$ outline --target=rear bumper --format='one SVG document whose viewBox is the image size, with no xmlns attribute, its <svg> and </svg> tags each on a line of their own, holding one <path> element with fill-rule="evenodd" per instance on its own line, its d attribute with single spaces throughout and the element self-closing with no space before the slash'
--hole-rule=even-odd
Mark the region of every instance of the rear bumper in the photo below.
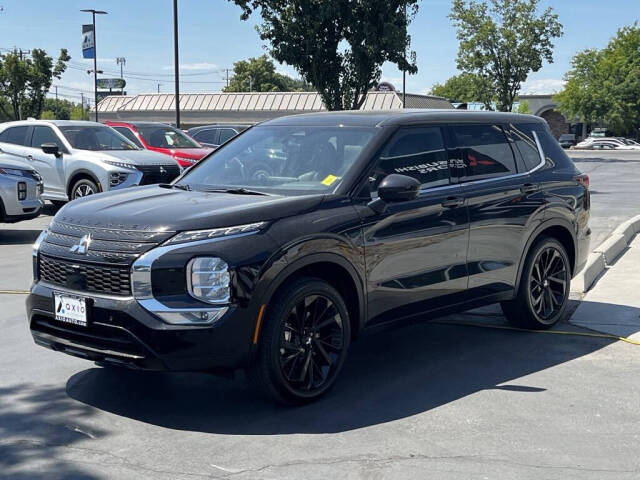
<svg viewBox="0 0 640 480">
<path fill-rule="evenodd" d="M 96 296 L 61 288 L 41 281 L 33 285 L 26 303 L 30 330 L 36 344 L 57 351 L 89 360 L 120 365 L 138 369 L 153 370 L 203 371 L 218 372 L 231 371 L 246 366 L 250 345 L 243 313 L 240 309 L 232 308 L 212 326 L 189 326 L 169 325 L 145 310 L 132 297 Z M 55 320 L 53 295 L 55 291 L 81 295 L 87 299 L 88 327 L 73 325 Z"/>
</svg>

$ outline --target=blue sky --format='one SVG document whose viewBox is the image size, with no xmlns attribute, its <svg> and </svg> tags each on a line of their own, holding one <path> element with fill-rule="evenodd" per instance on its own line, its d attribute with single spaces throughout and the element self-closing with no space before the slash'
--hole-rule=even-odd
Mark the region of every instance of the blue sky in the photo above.
<svg viewBox="0 0 640 480">
<path fill-rule="evenodd" d="M 119 71 L 115 58 L 126 57 L 124 76 L 128 83 L 127 93 L 156 92 L 160 82 L 160 92 L 172 92 L 173 53 L 172 0 L 46 0 L 0 0 L 0 48 L 44 48 L 48 53 L 56 55 L 60 48 L 67 48 L 72 58 L 71 68 L 57 82 L 59 94 L 73 100 L 79 100 L 80 91 L 92 92 L 92 79 L 85 71 L 92 67 L 91 61 L 81 59 L 81 24 L 90 22 L 90 15 L 79 11 L 82 7 L 107 10 L 110 14 L 97 17 L 98 68 L 105 70 L 105 76 Z M 224 69 L 232 67 L 235 61 L 263 54 L 266 50 L 254 28 L 260 17 L 255 15 L 247 22 L 240 21 L 240 8 L 225 0 L 179 0 L 181 84 L 182 92 L 208 92 L 220 90 L 224 84 Z M 603 47 L 619 28 L 640 19 L 640 0 L 541 0 L 541 7 L 553 6 L 564 26 L 564 36 L 556 41 L 555 61 L 530 76 L 523 90 L 527 93 L 547 93 L 560 88 L 563 74 L 569 68 L 572 55 L 585 48 Z M 417 52 L 419 74 L 408 77 L 407 91 L 426 93 L 434 83 L 444 81 L 456 72 L 455 63 L 457 44 L 455 33 L 447 17 L 451 4 L 450 0 L 423 0 L 418 14 L 410 28 L 413 49 Z M 401 76 L 394 66 L 384 64 L 382 78 L 401 87 Z M 278 67 L 281 72 L 295 75 L 293 68 L 284 65 Z"/>
</svg>

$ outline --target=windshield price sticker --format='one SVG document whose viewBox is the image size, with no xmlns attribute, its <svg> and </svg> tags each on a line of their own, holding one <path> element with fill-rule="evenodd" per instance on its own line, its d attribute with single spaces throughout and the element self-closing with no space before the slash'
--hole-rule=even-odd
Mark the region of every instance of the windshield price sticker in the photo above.
<svg viewBox="0 0 640 480">
<path fill-rule="evenodd" d="M 329 186 L 333 184 L 338 178 L 337 176 L 332 175 L 328 175 L 321 183 L 326 186 Z"/>
</svg>

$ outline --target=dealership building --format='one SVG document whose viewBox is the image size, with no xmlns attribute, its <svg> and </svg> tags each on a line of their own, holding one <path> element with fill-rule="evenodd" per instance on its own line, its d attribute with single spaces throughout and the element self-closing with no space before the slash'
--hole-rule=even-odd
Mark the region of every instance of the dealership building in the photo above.
<svg viewBox="0 0 640 480">
<path fill-rule="evenodd" d="M 219 93 L 186 93 L 180 95 L 181 126 L 185 128 L 201 125 L 218 123 L 251 124 L 278 117 L 288 115 L 327 111 L 319 94 L 315 92 L 243 92 Z M 150 121 L 170 123 L 175 122 L 175 94 L 140 94 L 133 96 L 110 96 L 97 103 L 100 121 Z M 364 111 L 383 111 L 403 108 L 402 93 L 391 91 L 369 91 L 361 108 Z M 453 109 L 452 104 L 444 98 L 427 95 L 407 94 L 405 98 L 406 109 Z"/>
</svg>

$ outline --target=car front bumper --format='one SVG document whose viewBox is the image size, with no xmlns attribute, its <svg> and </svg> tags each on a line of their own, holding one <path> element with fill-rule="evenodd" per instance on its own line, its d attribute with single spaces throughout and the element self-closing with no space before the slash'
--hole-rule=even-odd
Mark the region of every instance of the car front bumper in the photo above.
<svg viewBox="0 0 640 480">
<path fill-rule="evenodd" d="M 121 365 L 133 368 L 152 370 L 198 371 L 221 372 L 243 368 L 248 360 L 250 343 L 246 311 L 238 307 L 232 307 L 211 326 L 191 326 L 167 324 L 145 309 L 133 297 L 101 296 L 74 291 L 41 281 L 34 284 L 27 299 L 27 313 L 31 332 L 35 342 L 44 347 L 88 360 Z M 85 297 L 89 322 L 86 327 L 69 324 L 55 319 L 53 293 L 60 292 Z"/>
</svg>

